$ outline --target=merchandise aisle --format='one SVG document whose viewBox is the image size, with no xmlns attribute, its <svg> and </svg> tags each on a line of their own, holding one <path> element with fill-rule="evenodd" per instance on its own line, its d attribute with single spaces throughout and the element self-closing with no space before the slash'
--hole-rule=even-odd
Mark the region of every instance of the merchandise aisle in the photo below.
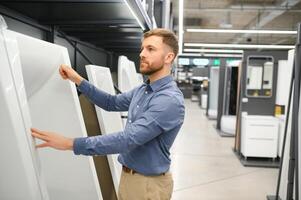
<svg viewBox="0 0 301 200">
<path fill-rule="evenodd" d="M 205 111 L 200 109 L 197 103 L 192 102 L 188 98 L 185 102 L 186 110 L 186 115 L 184 124 L 175 142 L 172 152 L 172 169 L 174 180 L 174 187 L 173 200 L 189 199 L 224 200 L 265 200 L 267 194 L 271 194 L 275 193 L 278 169 L 264 168 L 243 167 L 232 151 L 234 143 L 234 138 L 220 137 L 217 133 L 214 127 L 215 121 L 209 121 L 205 115 Z"/>
</svg>

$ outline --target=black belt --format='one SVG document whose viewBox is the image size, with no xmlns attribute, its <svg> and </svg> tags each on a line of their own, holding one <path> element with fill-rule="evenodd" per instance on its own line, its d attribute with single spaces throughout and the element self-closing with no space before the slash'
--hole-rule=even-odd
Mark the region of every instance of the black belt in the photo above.
<svg viewBox="0 0 301 200">
<path fill-rule="evenodd" d="M 134 174 L 139 172 L 136 172 L 136 171 L 125 166 L 122 166 L 123 171 L 127 173 Z"/>
</svg>

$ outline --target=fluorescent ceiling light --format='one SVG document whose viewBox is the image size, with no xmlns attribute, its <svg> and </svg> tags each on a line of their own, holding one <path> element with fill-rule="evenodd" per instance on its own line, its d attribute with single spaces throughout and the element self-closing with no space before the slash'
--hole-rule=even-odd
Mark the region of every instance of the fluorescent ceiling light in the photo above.
<svg viewBox="0 0 301 200">
<path fill-rule="evenodd" d="M 185 43 L 184 46 L 189 47 L 202 47 L 219 48 L 231 48 L 248 49 L 294 49 L 295 46 L 291 45 L 258 45 L 240 44 L 223 44 L 199 43 Z"/>
<path fill-rule="evenodd" d="M 184 52 L 193 52 L 208 53 L 243 53 L 243 50 L 233 50 L 217 49 L 184 49 Z"/>
<path fill-rule="evenodd" d="M 179 54 L 179 56 L 183 56 L 198 57 L 234 57 L 232 58 L 236 57 L 240 58 L 243 57 L 242 54 L 206 54 L 190 53 L 181 53 L 183 54 Z"/>
<path fill-rule="evenodd" d="M 240 58 L 244 56 L 241 54 L 204 54 L 201 56 L 208 57 L 236 57 Z"/>
<path fill-rule="evenodd" d="M 145 26 L 143 24 L 137 16 L 136 14 L 132 9 L 128 3 L 127 0 L 124 0 L 125 3 L 134 17 L 138 23 L 139 25 L 142 29 L 143 30 L 145 30 Z"/>
<path fill-rule="evenodd" d="M 290 31 L 272 30 L 241 30 L 217 29 L 187 29 L 187 32 L 191 32 L 206 33 L 240 33 L 257 34 L 295 34 L 293 35 L 297 34 L 297 31 Z"/>
<path fill-rule="evenodd" d="M 185 0 L 179 0 L 179 28 L 178 32 L 179 34 L 178 38 L 179 38 L 178 42 L 179 50 L 179 54 L 183 53 L 182 52 L 183 46 L 182 48 L 183 44 L 183 31 L 184 33 L 183 24 L 183 13 L 184 7 L 184 3 L 183 1 Z"/>
<path fill-rule="evenodd" d="M 201 54 L 199 53 L 182 53 L 178 55 L 181 56 L 188 56 L 197 57 L 201 57 Z"/>
</svg>

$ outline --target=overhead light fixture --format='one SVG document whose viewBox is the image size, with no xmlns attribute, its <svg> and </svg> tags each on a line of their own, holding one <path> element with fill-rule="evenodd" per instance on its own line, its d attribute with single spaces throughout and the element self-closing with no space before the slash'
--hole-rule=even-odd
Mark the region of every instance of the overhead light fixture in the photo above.
<svg viewBox="0 0 301 200">
<path fill-rule="evenodd" d="M 227 57 L 240 58 L 244 56 L 241 54 L 208 54 L 192 53 L 183 53 L 178 55 L 181 57 L 182 56 L 198 57 Z"/>
<path fill-rule="evenodd" d="M 140 27 L 141 27 L 143 31 L 145 30 L 145 26 L 143 24 L 137 16 L 136 14 L 131 7 L 127 1 L 128 0 L 124 0 L 125 3 L 129 9 L 131 13 L 134 17 L 138 23 Z"/>
<path fill-rule="evenodd" d="M 258 45 L 240 44 L 220 44 L 202 43 L 185 43 L 184 46 L 189 47 L 197 47 L 222 48 L 231 48 L 248 49 L 292 49 L 296 46 L 290 45 Z"/>
<path fill-rule="evenodd" d="M 272 30 L 238 30 L 220 29 L 186 29 L 188 33 L 189 32 L 207 33 L 239 33 L 256 34 L 293 34 L 293 35 L 297 34 L 297 31 L 290 31 Z"/>
<path fill-rule="evenodd" d="M 202 54 L 202 56 L 207 57 L 227 57 L 240 58 L 244 56 L 241 54 Z"/>
<path fill-rule="evenodd" d="M 184 49 L 184 52 L 193 52 L 208 53 L 243 53 L 243 50 L 233 50 L 217 49 L 186 49 L 188 48 Z"/>
<path fill-rule="evenodd" d="M 137 40 L 141 40 L 142 37 L 140 36 L 125 36 L 126 39 L 132 39 Z"/>
<path fill-rule="evenodd" d="M 183 49 L 183 35 L 184 31 L 183 26 L 183 16 L 184 4 L 183 0 L 179 0 L 179 28 L 178 32 L 179 34 L 178 38 L 179 54 L 181 54 Z"/>
<path fill-rule="evenodd" d="M 182 56 L 188 56 L 197 57 L 201 57 L 201 54 L 199 53 L 182 53 L 178 55 L 179 57 Z"/>
</svg>

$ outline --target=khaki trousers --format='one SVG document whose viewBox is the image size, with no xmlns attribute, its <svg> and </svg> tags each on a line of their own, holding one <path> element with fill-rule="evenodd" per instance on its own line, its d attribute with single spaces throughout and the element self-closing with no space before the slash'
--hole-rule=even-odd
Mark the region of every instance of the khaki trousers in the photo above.
<svg viewBox="0 0 301 200">
<path fill-rule="evenodd" d="M 145 176 L 138 173 L 133 174 L 122 171 L 119 187 L 118 196 L 118 200 L 170 200 L 172 195 L 173 187 L 173 181 L 172 174 L 169 172 L 165 173 L 165 175 L 153 176 Z"/>
</svg>

